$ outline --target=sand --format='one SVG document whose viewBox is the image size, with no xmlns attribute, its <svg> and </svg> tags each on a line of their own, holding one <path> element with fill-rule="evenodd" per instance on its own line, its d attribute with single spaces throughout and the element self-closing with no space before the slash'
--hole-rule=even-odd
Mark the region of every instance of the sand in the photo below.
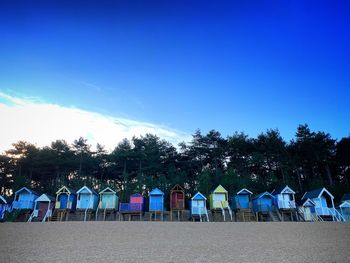
<svg viewBox="0 0 350 263">
<path fill-rule="evenodd" d="M 213 223 L 171 222 L 54 222 L 50 223 L 0 223 L 0 262 L 7 262 L 170 262 L 350 262 L 350 223 L 336 223 L 332 222 L 314 223 L 286 222 L 274 223 Z"/>
</svg>

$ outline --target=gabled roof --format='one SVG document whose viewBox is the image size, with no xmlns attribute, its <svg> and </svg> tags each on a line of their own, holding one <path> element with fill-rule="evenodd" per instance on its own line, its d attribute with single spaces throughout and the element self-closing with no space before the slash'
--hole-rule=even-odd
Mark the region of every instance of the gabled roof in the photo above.
<svg viewBox="0 0 350 263">
<path fill-rule="evenodd" d="M 199 192 L 198 192 L 190 199 L 195 200 L 207 200 L 207 199 L 204 195 Z"/>
<path fill-rule="evenodd" d="M 338 207 L 343 208 L 350 208 L 350 201 L 343 201 L 341 205 Z"/>
<path fill-rule="evenodd" d="M 21 188 L 14 193 L 17 194 L 23 191 L 27 191 L 27 192 L 38 196 L 40 195 L 36 192 L 26 187 L 23 187 Z"/>
<path fill-rule="evenodd" d="M 244 188 L 237 192 L 237 195 L 244 194 L 248 194 L 252 195 L 253 193 L 247 189 L 245 188 Z"/>
<path fill-rule="evenodd" d="M 347 194 L 344 194 L 341 200 L 342 202 L 345 201 L 350 201 L 350 193 L 345 193 Z"/>
<path fill-rule="evenodd" d="M 71 194 L 77 194 L 77 192 L 73 189 L 66 186 L 64 186 L 60 188 L 56 193 L 56 195 L 63 191 L 65 189 L 67 189 L 65 190 Z"/>
<path fill-rule="evenodd" d="M 291 194 L 295 194 L 295 190 L 294 192 L 288 185 L 284 186 L 280 186 L 273 190 L 272 193 L 274 195 L 276 195 L 286 193 Z"/>
<path fill-rule="evenodd" d="M 149 194 L 149 196 L 154 195 L 160 195 L 164 196 L 164 194 L 160 189 L 156 188 L 152 190 Z"/>
<path fill-rule="evenodd" d="M 110 194 L 111 193 L 116 194 L 116 191 L 115 191 L 109 187 L 107 187 L 98 193 L 100 194 L 100 195 L 105 193 Z"/>
<path fill-rule="evenodd" d="M 174 191 L 180 191 L 184 192 L 184 188 L 182 187 L 178 184 L 177 184 L 171 189 L 172 193 Z"/>
<path fill-rule="evenodd" d="M 268 196 L 272 198 L 275 198 L 272 194 L 266 191 L 266 192 L 261 193 L 254 196 L 253 199 L 259 199 L 265 196 Z"/>
<path fill-rule="evenodd" d="M 0 203 L 5 204 L 7 204 L 7 201 L 5 197 L 1 195 L 0 196 Z"/>
<path fill-rule="evenodd" d="M 34 201 L 36 202 L 50 202 L 48 201 L 52 202 L 55 202 L 55 198 L 50 196 L 46 194 L 43 194 Z"/>
<path fill-rule="evenodd" d="M 299 204 L 301 206 L 316 206 L 315 202 L 308 198 L 309 199 L 303 200 L 301 200 Z"/>
<path fill-rule="evenodd" d="M 303 200 L 306 199 L 311 198 L 309 199 L 315 198 L 319 198 L 325 193 L 329 195 L 333 200 L 334 198 L 334 196 L 325 188 L 319 188 L 321 189 L 312 190 L 314 191 L 305 192 L 305 193 L 301 199 Z"/>
<path fill-rule="evenodd" d="M 144 197 L 140 194 L 138 193 L 134 193 L 136 194 L 131 195 L 131 197 Z"/>
<path fill-rule="evenodd" d="M 77 193 L 78 194 L 79 194 L 83 191 L 85 190 L 89 192 L 90 194 L 94 194 L 97 195 L 97 193 L 93 190 L 86 186 L 84 186 L 78 190 Z"/>
<path fill-rule="evenodd" d="M 213 192 L 214 193 L 227 193 L 227 190 L 221 185 L 220 185 L 214 189 Z"/>
</svg>

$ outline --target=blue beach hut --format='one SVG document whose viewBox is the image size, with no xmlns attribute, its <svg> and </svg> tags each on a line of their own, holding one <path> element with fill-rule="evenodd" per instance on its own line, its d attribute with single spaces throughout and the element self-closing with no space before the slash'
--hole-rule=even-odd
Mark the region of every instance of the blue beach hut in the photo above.
<svg viewBox="0 0 350 263">
<path fill-rule="evenodd" d="M 152 219 L 153 213 L 156 221 L 156 217 L 157 213 L 160 213 L 161 215 L 161 220 L 163 220 L 164 212 L 164 194 L 160 189 L 156 188 L 149 193 L 149 204 L 150 220 Z"/>
<path fill-rule="evenodd" d="M 79 209 L 87 209 L 96 210 L 98 203 L 98 194 L 94 191 L 86 186 L 84 186 L 78 190 L 77 193 L 77 204 L 76 208 Z"/>
<path fill-rule="evenodd" d="M 235 194 L 232 198 L 232 206 L 233 210 L 246 209 L 250 209 L 251 207 L 251 197 L 253 193 L 247 189 L 245 188 L 243 188 Z"/>
<path fill-rule="evenodd" d="M 274 196 L 272 195 L 268 192 L 262 192 L 264 193 L 259 194 L 254 197 L 252 201 L 253 207 L 253 211 L 255 212 L 259 212 L 266 213 L 272 211 L 273 207 L 274 200 Z"/>
<path fill-rule="evenodd" d="M 24 209 L 33 210 L 34 208 L 35 201 L 39 196 L 39 194 L 32 190 L 26 187 L 22 187 L 22 188 L 15 192 L 15 195 L 14 200 L 12 205 L 13 209 Z"/>
<path fill-rule="evenodd" d="M 69 187 L 63 186 L 56 192 L 56 202 L 55 209 L 63 209 L 74 210 L 76 209 L 77 199 L 77 192 Z"/>
<path fill-rule="evenodd" d="M 8 205 L 7 201 L 4 196 L 0 195 L 0 221 L 4 219 L 5 214 L 8 208 Z"/>
<path fill-rule="evenodd" d="M 321 188 L 312 191 L 306 192 L 305 193 L 301 199 L 301 200 L 305 200 L 309 199 L 313 201 L 315 204 L 315 212 L 317 216 L 321 216 L 325 219 L 329 219 L 335 221 L 341 221 L 341 219 L 339 216 L 339 212 L 335 209 L 334 204 L 334 196 L 325 188 Z"/>
<path fill-rule="evenodd" d="M 290 209 L 294 209 L 296 208 L 295 199 L 294 197 L 295 193 L 289 186 L 281 186 L 272 191 L 272 195 L 275 197 L 274 201 L 275 206 L 279 209 L 290 210 Z"/>
<path fill-rule="evenodd" d="M 315 213 L 315 206 L 316 204 L 309 198 L 305 200 L 301 200 L 299 203 L 299 208 L 298 206 L 299 211 L 302 215 L 304 219 L 304 221 L 319 221 L 319 220 Z"/>
<path fill-rule="evenodd" d="M 203 218 L 204 216 L 209 223 L 209 218 L 206 205 L 207 198 L 199 192 L 197 192 L 191 199 L 190 207 L 191 209 L 191 215 L 193 220 L 197 219 L 198 217 L 201 222 L 202 220 L 202 216 Z"/>
</svg>

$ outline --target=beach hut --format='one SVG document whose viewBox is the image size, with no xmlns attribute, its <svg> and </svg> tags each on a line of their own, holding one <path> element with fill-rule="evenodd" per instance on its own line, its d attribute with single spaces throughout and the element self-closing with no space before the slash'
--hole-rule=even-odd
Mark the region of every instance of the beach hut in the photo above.
<svg viewBox="0 0 350 263">
<path fill-rule="evenodd" d="M 157 213 L 159 213 L 161 217 L 160 217 L 163 222 L 164 212 L 164 194 L 160 189 L 156 188 L 149 193 L 149 205 L 150 219 L 151 221 L 154 214 L 154 217 L 155 221 L 157 217 Z"/>
<path fill-rule="evenodd" d="M 108 216 L 111 215 L 115 215 L 118 208 L 118 197 L 116 191 L 115 191 L 109 187 L 106 187 L 106 188 L 99 192 L 99 204 L 96 213 L 96 220 L 98 220 L 100 214 L 104 215 L 103 216 L 103 220 L 105 221 Z"/>
<path fill-rule="evenodd" d="M 252 192 L 245 188 L 243 188 L 235 194 L 232 198 L 232 209 L 233 209 L 235 213 L 235 217 L 236 221 L 244 221 L 242 222 L 249 221 L 253 221 L 255 220 L 255 216 L 253 212 L 252 211 Z"/>
<path fill-rule="evenodd" d="M 51 221 L 60 221 L 64 220 L 68 221 L 70 213 L 74 212 L 76 208 L 77 200 L 77 195 L 76 191 L 68 187 L 64 186 L 63 185 L 56 193 L 55 209 L 53 215 L 51 219 Z"/>
<path fill-rule="evenodd" d="M 129 216 L 129 221 L 131 221 L 133 216 L 139 216 L 140 221 L 142 220 L 142 216 L 144 212 L 145 205 L 145 201 L 144 197 L 141 194 L 137 193 L 130 196 L 129 203 L 120 203 L 119 206 L 119 220 L 123 219 L 124 221 L 125 216 Z"/>
<path fill-rule="evenodd" d="M 273 190 L 271 194 L 275 197 L 274 200 L 274 205 L 279 211 L 280 212 L 282 221 L 286 221 L 284 220 L 291 221 L 297 220 L 299 219 L 298 214 L 296 209 L 295 196 L 294 198 L 295 193 L 290 187 L 286 185 L 287 186 L 280 186 Z"/>
<path fill-rule="evenodd" d="M 88 217 L 89 218 L 90 218 L 93 212 L 96 211 L 98 204 L 98 194 L 94 191 L 86 186 L 81 187 L 77 192 L 77 204 L 76 209 L 79 210 L 77 213 L 84 213 L 84 221 L 86 221 Z"/>
<path fill-rule="evenodd" d="M 210 208 L 213 214 L 219 213 L 222 215 L 224 222 L 226 218 L 226 211 L 228 211 L 230 217 L 232 222 L 232 211 L 229 205 L 228 198 L 228 193 L 225 188 L 223 188 L 220 184 L 218 187 L 214 189 L 209 198 L 210 200 Z"/>
<path fill-rule="evenodd" d="M 295 196 L 294 198 L 295 192 L 288 186 L 281 186 L 272 191 L 272 195 L 276 198 L 274 199 L 275 203 L 275 206 L 279 209 L 295 209 L 296 207 L 295 200 Z"/>
<path fill-rule="evenodd" d="M 206 197 L 199 192 L 197 192 L 191 199 L 190 208 L 191 206 L 191 215 L 193 220 L 197 219 L 198 217 L 200 221 L 204 220 L 201 218 L 205 217 L 205 218 L 209 223 L 209 218 L 206 205 L 206 201 L 207 201 Z"/>
<path fill-rule="evenodd" d="M 301 201 L 299 204 L 299 211 L 302 215 L 304 219 L 304 221 L 320 221 L 319 217 L 318 219 L 315 213 L 315 208 L 316 204 L 309 198 L 305 200 L 301 200 Z"/>
<path fill-rule="evenodd" d="M 341 202 L 349 201 L 350 203 L 350 193 L 345 193 L 347 194 L 344 194 L 341 200 Z"/>
<path fill-rule="evenodd" d="M 4 196 L 0 195 L 0 221 L 2 221 L 4 219 L 5 215 L 6 212 L 8 208 L 8 204 L 6 198 Z"/>
<path fill-rule="evenodd" d="M 305 193 L 301 199 L 301 200 L 305 200 L 309 199 L 313 201 L 315 204 L 315 209 L 316 215 L 321 216 L 324 220 L 343 221 L 341 214 L 335 209 L 334 204 L 334 196 L 325 188 L 321 188 L 312 191 L 306 192 Z"/>
<path fill-rule="evenodd" d="M 254 197 L 253 198 L 252 202 L 254 214 L 255 212 L 257 216 L 257 220 L 259 220 L 259 216 L 262 221 L 268 220 L 275 221 L 281 221 L 281 216 L 279 212 L 275 209 L 274 202 L 274 196 L 268 192 L 264 192 L 260 194 L 259 194 Z"/>
<path fill-rule="evenodd" d="M 43 194 L 35 200 L 34 210 L 33 211 L 28 221 L 29 222 L 33 221 L 33 220 L 45 222 L 45 221 L 50 219 L 52 215 L 52 212 L 55 206 L 55 198 L 50 196 L 46 194 Z"/>
<path fill-rule="evenodd" d="M 171 189 L 170 194 L 170 220 L 174 219 L 173 218 L 173 212 L 177 213 L 177 217 L 179 221 L 180 219 L 180 215 L 182 219 L 183 217 L 183 213 L 185 209 L 185 192 L 183 188 L 179 185 L 177 184 Z"/>
<path fill-rule="evenodd" d="M 56 200 L 55 209 L 59 209 L 66 210 L 66 209 L 70 210 L 74 210 L 76 209 L 77 197 L 77 192 L 69 187 L 63 186 L 56 192 Z"/>
<path fill-rule="evenodd" d="M 39 194 L 32 190 L 26 187 L 22 187 L 22 188 L 15 192 L 15 195 L 14 200 L 12 204 L 13 209 L 18 209 L 33 210 L 35 201 L 39 196 Z"/>
<path fill-rule="evenodd" d="M 236 211 L 236 210 L 243 209 L 250 209 L 251 207 L 251 197 L 253 193 L 247 189 L 245 188 L 243 188 L 235 194 L 232 198 L 232 209 Z"/>
<path fill-rule="evenodd" d="M 342 216 L 344 219 L 344 221 L 350 221 L 350 201 L 346 200 L 347 201 L 343 201 L 339 206 L 340 212 Z"/>
</svg>

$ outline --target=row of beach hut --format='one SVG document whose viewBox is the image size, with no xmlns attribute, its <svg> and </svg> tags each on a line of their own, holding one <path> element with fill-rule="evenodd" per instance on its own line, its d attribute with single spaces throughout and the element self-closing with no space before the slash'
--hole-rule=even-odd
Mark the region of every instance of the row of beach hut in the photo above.
<svg viewBox="0 0 350 263">
<path fill-rule="evenodd" d="M 189 213 L 192 220 L 207 221 L 213 220 L 230 221 L 273 221 L 322 221 L 326 220 L 339 221 L 350 221 L 350 194 L 344 195 L 337 210 L 334 204 L 334 196 L 325 188 L 318 189 L 313 191 L 306 192 L 298 203 L 295 200 L 295 192 L 288 186 L 279 187 L 270 193 L 266 192 L 255 195 L 247 189 L 242 189 L 232 196 L 230 202 L 228 193 L 220 184 L 209 196 L 209 210 L 207 206 L 207 198 L 198 191 L 189 201 Z M 10 214 L 9 218 L 25 221 L 41 221 L 88 220 L 105 220 L 112 217 L 116 218 L 118 210 L 119 220 L 131 219 L 136 216 L 142 219 L 146 209 L 146 200 L 144 196 L 138 193 L 131 195 L 128 203 L 119 203 L 117 192 L 108 187 L 98 193 L 88 187 L 84 186 L 77 191 L 63 185 L 56 193 L 55 198 L 45 194 L 40 195 L 31 189 L 24 187 L 15 192 L 14 200 L 10 206 L 4 197 L 0 196 L 0 219 L 4 219 L 6 212 Z M 172 221 L 175 215 L 178 221 L 184 219 L 185 207 L 185 190 L 179 185 L 175 185 L 170 192 L 170 206 L 169 217 Z M 164 220 L 165 209 L 164 194 L 160 189 L 156 188 L 149 192 L 148 211 L 150 220 Z"/>
</svg>

